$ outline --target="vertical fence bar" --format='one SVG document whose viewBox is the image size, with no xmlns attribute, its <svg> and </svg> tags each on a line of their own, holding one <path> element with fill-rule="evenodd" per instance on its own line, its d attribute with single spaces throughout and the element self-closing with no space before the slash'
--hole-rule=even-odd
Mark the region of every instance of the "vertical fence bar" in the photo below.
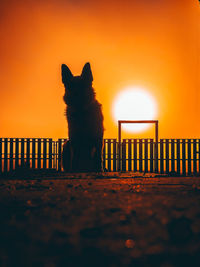
<svg viewBox="0 0 200 267">
<path fill-rule="evenodd" d="M 132 169 L 132 154 L 131 143 L 131 139 L 128 139 L 128 171 L 131 171 Z"/>
<path fill-rule="evenodd" d="M 52 139 L 49 139 L 48 146 L 48 163 L 49 169 L 52 169 Z"/>
<path fill-rule="evenodd" d="M 13 170 L 13 138 L 10 138 L 10 142 L 9 140 L 10 144 L 10 156 L 9 157 L 10 161 L 9 166 L 10 170 Z"/>
<path fill-rule="evenodd" d="M 107 156 L 108 160 L 108 171 L 111 171 L 111 139 L 108 139 L 108 149 L 107 154 L 108 152 Z"/>
<path fill-rule="evenodd" d="M 198 166 L 197 164 L 198 167 L 197 172 L 200 173 L 200 139 L 197 140 L 198 144 Z"/>
<path fill-rule="evenodd" d="M 145 164 L 145 172 L 148 172 L 148 139 L 146 139 L 144 140 L 145 150 L 145 160 L 144 158 Z"/>
<path fill-rule="evenodd" d="M 8 171 L 8 138 L 5 138 L 4 141 L 4 171 Z"/>
<path fill-rule="evenodd" d="M 30 167 L 30 141 L 29 137 L 26 141 L 26 161 L 27 167 Z"/>
<path fill-rule="evenodd" d="M 175 171 L 175 159 L 174 154 L 175 156 L 175 150 L 174 139 L 171 139 L 171 172 L 174 173 Z"/>
<path fill-rule="evenodd" d="M 58 142 L 58 170 L 61 171 L 61 164 L 62 150 L 62 139 L 59 139 Z"/>
<path fill-rule="evenodd" d="M 18 168 L 19 164 L 19 140 L 17 137 L 15 140 L 16 144 L 15 142 L 15 168 Z"/>
<path fill-rule="evenodd" d="M 117 169 L 117 163 L 116 165 L 117 161 L 117 152 L 116 154 L 117 150 L 116 152 L 117 146 L 117 140 L 115 139 L 113 139 L 113 171 L 115 172 Z"/>
<path fill-rule="evenodd" d="M 56 169 L 57 169 L 57 141 L 53 141 L 53 168 Z"/>
<path fill-rule="evenodd" d="M 163 174 L 164 172 L 164 166 L 163 153 L 163 149 L 164 145 L 163 147 L 163 141 L 165 140 L 161 139 L 160 140 L 160 173 Z"/>
<path fill-rule="evenodd" d="M 134 139 L 133 150 L 134 148 L 134 157 L 133 162 L 134 164 L 133 169 L 135 173 L 137 170 L 137 139 Z"/>
<path fill-rule="evenodd" d="M 34 139 L 32 139 L 32 168 L 35 168 L 36 166 L 36 140 Z"/>
<path fill-rule="evenodd" d="M 103 169 L 105 172 L 106 164 L 106 139 L 104 139 L 103 142 Z"/>
<path fill-rule="evenodd" d="M 118 121 L 118 171 L 122 170 L 121 169 L 121 123 L 122 122 Z"/>
<path fill-rule="evenodd" d="M 127 140 L 123 139 L 122 146 L 122 171 L 126 171 L 126 141 Z"/>
<path fill-rule="evenodd" d="M 188 174 L 191 174 L 191 139 L 188 139 L 188 144 L 187 142 L 188 148 L 187 152 L 188 154 Z"/>
<path fill-rule="evenodd" d="M 155 157 L 154 157 L 155 171 L 157 174 L 158 170 L 158 142 L 155 142 L 154 145 L 155 145 L 154 152 Z"/>
<path fill-rule="evenodd" d="M 57 139 L 54 143 L 54 166 L 56 169 L 57 171 L 58 169 L 58 141 Z"/>
<path fill-rule="evenodd" d="M 0 138 L 0 173 L 3 172 L 2 167 L 2 157 L 3 159 L 2 150 L 2 138 Z"/>
<path fill-rule="evenodd" d="M 46 169 L 47 167 L 47 139 L 45 139 L 47 138 L 43 139 L 43 169 Z"/>
<path fill-rule="evenodd" d="M 182 139 L 182 171 L 183 175 L 186 175 L 186 150 L 185 147 L 186 149 L 185 142 L 187 140 L 183 139 Z"/>
<path fill-rule="evenodd" d="M 158 170 L 158 120 L 155 125 L 156 127 L 155 132 L 156 130 L 156 134 L 155 147 L 155 151 L 154 149 L 155 153 L 155 171 L 157 174 Z"/>
<path fill-rule="evenodd" d="M 154 151 L 153 150 L 153 139 L 150 139 L 150 172 L 153 172 L 153 167 L 154 163 L 153 156 Z"/>
<path fill-rule="evenodd" d="M 143 170 L 143 151 L 142 147 L 143 143 L 141 142 L 144 140 L 140 139 L 139 142 L 139 171 L 142 172 Z"/>
<path fill-rule="evenodd" d="M 169 173 L 169 139 L 166 139 L 166 173 Z"/>
<path fill-rule="evenodd" d="M 9 166 L 10 170 L 13 170 L 13 138 L 10 138 L 10 154 L 9 158 L 10 160 Z"/>
<path fill-rule="evenodd" d="M 24 160 L 24 150 L 25 152 L 24 145 L 24 138 L 22 138 L 21 141 L 21 166 L 24 166 L 25 161 Z"/>
<path fill-rule="evenodd" d="M 41 167 L 41 140 L 39 137 L 38 141 L 38 145 L 37 158 L 37 168 L 40 169 Z"/>
<path fill-rule="evenodd" d="M 200 155 L 200 149 L 198 139 L 195 139 L 195 153 L 196 155 L 195 156 L 196 174 L 200 172 L 200 167 L 198 161 L 199 163 Z"/>
<path fill-rule="evenodd" d="M 177 144 L 176 142 L 177 147 L 177 151 L 176 149 L 177 153 L 177 174 L 181 175 L 180 174 L 180 139 L 177 139 Z"/>
<path fill-rule="evenodd" d="M 197 173 L 197 142 L 196 141 L 198 140 L 194 139 L 193 140 L 193 172 L 196 173 Z"/>
</svg>

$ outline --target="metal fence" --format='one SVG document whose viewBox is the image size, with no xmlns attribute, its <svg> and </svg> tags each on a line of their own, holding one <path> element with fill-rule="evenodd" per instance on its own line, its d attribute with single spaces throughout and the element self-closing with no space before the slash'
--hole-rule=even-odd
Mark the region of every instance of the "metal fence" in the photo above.
<svg viewBox="0 0 200 267">
<path fill-rule="evenodd" d="M 200 139 L 162 139 L 158 142 L 156 142 L 152 139 L 123 139 L 119 147 L 117 139 L 104 139 L 103 160 L 103 166 L 106 171 L 134 171 L 145 172 L 174 173 L 186 175 L 187 174 L 200 173 L 200 158 L 199 154 L 200 148 Z M 66 139 L 61 139 L 55 140 L 44 138 L 0 138 L 0 172 L 4 172 L 18 168 L 51 169 L 61 170 L 61 159 L 62 145 Z"/>
<path fill-rule="evenodd" d="M 200 147 L 200 139 L 160 139 L 160 141 L 156 143 L 151 139 L 124 139 L 121 146 L 121 152 L 120 169 L 125 171 L 127 170 L 132 171 L 149 172 L 170 173 L 174 173 L 186 175 L 195 174 L 200 172 L 200 159 L 199 155 Z"/>
<path fill-rule="evenodd" d="M 4 172 L 15 169 L 19 167 L 35 168 L 39 169 L 42 168 L 47 169 L 56 168 L 57 162 L 56 164 L 57 158 L 57 142 L 51 139 L 41 138 L 0 138 L 0 171 Z"/>
</svg>

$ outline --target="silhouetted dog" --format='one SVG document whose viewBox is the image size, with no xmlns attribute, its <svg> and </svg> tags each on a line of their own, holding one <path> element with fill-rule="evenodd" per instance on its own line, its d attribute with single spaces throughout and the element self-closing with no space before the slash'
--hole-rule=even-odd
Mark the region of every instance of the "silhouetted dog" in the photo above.
<svg viewBox="0 0 200 267">
<path fill-rule="evenodd" d="M 62 160 L 62 165 L 64 170 L 70 172 L 95 172 L 102 171 L 102 157 L 103 135 L 104 130 L 103 127 L 103 117 L 101 105 L 96 99 L 94 90 L 92 86 L 93 77 L 89 63 L 86 63 L 80 76 L 74 76 L 65 64 L 62 65 L 62 81 L 65 87 L 65 91 L 64 100 L 67 105 L 66 111 L 66 115 L 68 123 L 68 131 L 69 141 L 66 142 L 63 147 Z"/>
</svg>

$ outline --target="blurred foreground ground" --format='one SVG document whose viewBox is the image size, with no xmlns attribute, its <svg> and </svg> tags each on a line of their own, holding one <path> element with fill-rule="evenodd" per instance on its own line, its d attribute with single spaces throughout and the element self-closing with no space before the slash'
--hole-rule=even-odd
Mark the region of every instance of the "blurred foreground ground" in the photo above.
<svg viewBox="0 0 200 267">
<path fill-rule="evenodd" d="M 0 180 L 0 217 L 1 221 L 0 234 L 0 266 L 140 266 L 200 266 L 200 178 L 167 177 L 141 178 L 117 178 L 111 175 L 108 179 L 93 176 L 85 178 L 77 176 L 81 179 L 65 179 L 50 179 L 44 180 L 40 179 L 34 180 Z"/>
</svg>

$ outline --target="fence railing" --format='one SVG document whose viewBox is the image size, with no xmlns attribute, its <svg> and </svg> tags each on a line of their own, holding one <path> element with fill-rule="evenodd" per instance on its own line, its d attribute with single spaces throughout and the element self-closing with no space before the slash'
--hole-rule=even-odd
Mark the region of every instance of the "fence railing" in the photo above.
<svg viewBox="0 0 200 267">
<path fill-rule="evenodd" d="M 199 173 L 200 171 L 200 158 L 199 154 L 200 148 L 200 139 L 160 139 L 160 141 L 156 143 L 151 139 L 124 139 L 121 146 L 121 152 L 120 169 L 125 171 L 127 170 L 145 172 L 173 173 L 181 174 L 186 175 L 186 174 Z"/>
<path fill-rule="evenodd" d="M 0 138 L 0 171 L 2 172 L 11 170 L 15 169 L 19 167 L 35 168 L 40 169 L 40 168 L 47 169 L 56 168 L 57 154 L 57 142 L 51 139 L 41 138 Z"/>
<path fill-rule="evenodd" d="M 152 139 L 124 139 L 121 143 L 120 148 L 117 139 L 104 139 L 103 160 L 103 166 L 106 171 L 134 171 L 145 172 L 174 173 L 186 175 L 187 174 L 200 173 L 200 157 L 199 153 L 200 149 L 200 139 L 162 139 L 158 142 L 156 142 Z M 55 140 L 47 138 L 0 138 L 0 172 L 6 172 L 21 167 L 41 169 L 52 169 L 61 170 L 61 158 L 62 146 L 66 139 L 61 139 Z"/>
</svg>

